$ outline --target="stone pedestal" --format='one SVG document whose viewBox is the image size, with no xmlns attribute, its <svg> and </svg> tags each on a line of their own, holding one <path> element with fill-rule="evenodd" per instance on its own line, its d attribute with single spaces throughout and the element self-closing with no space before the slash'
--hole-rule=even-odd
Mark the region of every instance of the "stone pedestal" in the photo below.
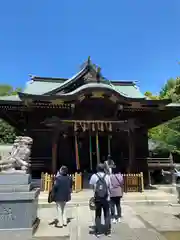
<svg viewBox="0 0 180 240">
<path fill-rule="evenodd" d="M 33 234 L 34 229 L 37 227 L 38 221 L 37 215 L 38 203 L 38 197 L 41 189 L 32 189 L 31 184 L 31 178 L 29 174 L 2 174 L 1 172 L 0 177 L 0 239 L 9 239 L 13 238 L 13 240 L 18 239 L 22 239 L 24 240 L 31 239 Z"/>
</svg>

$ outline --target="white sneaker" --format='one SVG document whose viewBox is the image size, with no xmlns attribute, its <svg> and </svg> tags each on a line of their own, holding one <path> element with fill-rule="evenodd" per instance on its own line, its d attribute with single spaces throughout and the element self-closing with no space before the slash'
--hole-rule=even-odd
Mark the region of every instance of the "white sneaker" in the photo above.
<svg viewBox="0 0 180 240">
<path fill-rule="evenodd" d="M 118 223 L 121 223 L 121 218 L 118 218 L 117 222 L 118 220 Z"/>
<path fill-rule="evenodd" d="M 113 224 L 117 223 L 116 219 L 114 219 L 116 218 L 112 219 L 112 223 L 115 223 Z"/>
</svg>

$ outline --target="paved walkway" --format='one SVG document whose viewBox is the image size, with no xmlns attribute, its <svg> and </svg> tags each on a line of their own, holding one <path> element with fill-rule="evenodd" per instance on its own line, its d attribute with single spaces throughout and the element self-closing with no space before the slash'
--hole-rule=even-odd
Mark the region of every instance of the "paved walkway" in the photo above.
<svg viewBox="0 0 180 240">
<path fill-rule="evenodd" d="M 119 224 L 112 225 L 112 234 L 111 239 L 114 240 L 145 240 L 143 239 L 150 240 L 165 240 L 166 238 L 164 237 L 153 228 L 151 227 L 147 227 L 143 221 L 139 218 L 134 210 L 129 206 L 124 206 L 123 209 L 123 214 L 122 223 L 117 223 Z M 94 220 L 94 212 L 91 212 L 88 207 L 84 206 L 82 207 L 77 207 L 76 210 L 76 219 L 75 217 L 72 223 L 71 234 L 71 239 L 74 240 L 82 240 L 86 239 L 87 240 L 96 239 L 95 235 L 91 235 L 91 228 L 89 228 L 95 224 L 93 224 Z M 109 239 L 109 237 L 103 236 L 102 234 L 101 239 Z"/>
<path fill-rule="evenodd" d="M 112 240 L 145 240 L 167 240 L 158 232 L 163 232 L 166 236 L 172 231 L 176 232 L 179 240 L 180 238 L 180 219 L 175 215 L 180 214 L 180 205 L 177 204 L 177 198 L 175 194 L 170 194 L 160 190 L 148 190 L 142 193 L 129 193 L 124 195 L 122 203 L 123 214 L 122 223 L 116 224 L 112 226 Z M 68 216 L 70 220 L 68 227 L 61 229 L 56 228 L 52 225 L 48 224 L 56 218 L 56 209 L 54 204 L 47 204 L 47 194 L 41 192 L 39 204 L 39 218 L 41 219 L 41 223 L 35 235 L 36 240 L 46 239 L 51 240 L 57 239 L 86 240 L 91 240 L 97 238 L 91 234 L 94 223 L 94 212 L 90 211 L 87 203 L 92 195 L 92 190 L 85 190 L 81 192 L 72 194 L 72 200 L 68 205 Z M 101 239 L 108 239 L 104 236 L 101 236 Z M 176 240 L 176 237 L 171 239 Z"/>
<path fill-rule="evenodd" d="M 158 232 L 165 232 L 176 231 L 176 232 L 180 230 L 180 219 L 175 216 L 180 213 L 180 207 L 164 206 L 161 207 L 157 206 L 146 206 L 148 205 L 140 206 L 133 206 L 123 205 L 123 214 L 122 223 L 112 225 L 112 237 L 109 239 L 116 240 L 167 240 Z M 41 223 L 38 230 L 35 235 L 36 240 L 46 239 L 51 240 L 57 239 L 84 240 L 92 240 L 97 238 L 91 234 L 94 223 L 94 212 L 89 210 L 89 206 L 77 206 L 75 207 L 69 207 L 67 210 L 70 221 L 68 227 L 62 229 L 56 228 L 52 225 L 48 225 L 56 218 L 56 208 L 43 208 L 39 209 L 39 216 L 41 219 Z M 109 238 L 102 235 L 100 239 L 104 240 Z M 176 240 L 176 238 L 171 239 Z M 177 238 L 179 240 L 180 237 Z"/>
<path fill-rule="evenodd" d="M 38 211 L 38 216 L 40 220 L 40 224 L 34 236 L 37 240 L 42 239 L 47 239 L 49 240 L 58 238 L 59 239 L 69 239 L 70 235 L 70 224 L 68 224 L 68 226 L 64 228 L 55 228 L 55 227 L 52 223 L 56 217 L 56 208 L 50 208 L 52 209 L 47 208 L 43 208 Z M 67 208 L 67 216 L 70 221 L 72 220 L 72 214 L 73 210 L 76 210 L 73 208 Z"/>
<path fill-rule="evenodd" d="M 135 203 L 136 204 L 140 204 L 146 202 L 150 203 L 162 204 L 173 203 L 177 203 L 177 196 L 173 194 L 170 194 L 161 190 L 146 190 L 142 193 L 138 193 L 134 192 L 130 193 L 125 193 L 122 200 L 122 203 L 127 204 Z M 87 205 L 89 201 L 90 197 L 92 197 L 92 190 L 84 190 L 81 192 L 72 194 L 72 200 L 67 204 L 72 205 L 80 204 L 83 205 Z M 43 192 L 41 192 L 39 199 L 39 207 L 50 207 L 55 205 L 54 203 L 50 204 L 49 205 L 47 201 L 48 197 L 48 194 Z"/>
</svg>

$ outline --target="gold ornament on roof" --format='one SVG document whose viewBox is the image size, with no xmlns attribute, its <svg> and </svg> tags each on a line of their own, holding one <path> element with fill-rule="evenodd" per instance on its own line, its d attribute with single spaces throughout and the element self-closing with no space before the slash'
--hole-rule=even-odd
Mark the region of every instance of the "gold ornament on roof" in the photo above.
<svg viewBox="0 0 180 240">
<path fill-rule="evenodd" d="M 56 100 L 51 100 L 51 103 L 54 105 L 63 105 L 64 103 L 65 102 L 59 99 L 54 99 Z"/>
<path fill-rule="evenodd" d="M 104 93 L 102 92 L 92 92 L 92 98 L 104 98 Z"/>
</svg>

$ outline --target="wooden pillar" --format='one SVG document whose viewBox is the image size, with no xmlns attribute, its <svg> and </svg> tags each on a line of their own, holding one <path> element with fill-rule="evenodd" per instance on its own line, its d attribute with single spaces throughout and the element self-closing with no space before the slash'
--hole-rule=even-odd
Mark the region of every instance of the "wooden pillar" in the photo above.
<svg viewBox="0 0 180 240">
<path fill-rule="evenodd" d="M 58 169 L 57 168 L 57 149 L 58 145 L 57 143 L 59 136 L 60 132 L 59 128 L 55 128 L 52 133 L 52 173 L 55 174 L 56 174 Z"/>
<path fill-rule="evenodd" d="M 134 166 L 132 165 L 136 162 L 134 162 L 135 158 L 135 153 L 134 138 L 134 133 L 133 129 L 129 128 L 128 136 L 129 148 L 129 156 L 128 169 L 128 173 L 132 173 L 133 169 Z"/>
<path fill-rule="evenodd" d="M 151 183 L 151 172 L 148 168 L 148 178 L 149 186 L 153 185 Z"/>
<path fill-rule="evenodd" d="M 148 164 L 147 159 L 149 155 L 148 140 L 148 129 L 144 127 L 143 129 L 143 127 L 141 128 L 136 129 L 136 138 L 138 142 L 137 156 L 137 160 L 136 165 L 138 166 L 139 172 L 143 172 L 144 180 L 144 185 L 147 187 L 149 187 L 151 183 L 150 181 L 151 181 L 149 177 L 149 173 L 147 173 L 151 170 L 148 168 Z"/>
<path fill-rule="evenodd" d="M 52 147 L 52 173 L 55 174 L 56 174 L 57 170 L 57 143 L 54 141 L 53 140 Z"/>
<path fill-rule="evenodd" d="M 176 184 L 176 178 L 174 172 L 175 174 L 174 168 L 175 170 L 175 166 L 174 165 L 172 153 L 170 153 L 169 157 L 171 165 L 171 173 L 172 185 L 175 186 Z"/>
<path fill-rule="evenodd" d="M 112 136 L 110 135 L 108 135 L 108 155 L 111 155 L 111 140 Z"/>
<path fill-rule="evenodd" d="M 99 139 L 98 130 L 96 133 L 96 148 L 97 160 L 97 164 L 101 163 L 100 162 L 100 154 L 99 143 Z"/>
<path fill-rule="evenodd" d="M 90 170 L 92 171 L 93 170 L 92 159 L 92 138 L 90 130 L 89 133 L 89 150 L 90 164 Z"/>
<path fill-rule="evenodd" d="M 80 164 L 79 153 L 78 138 L 76 131 L 75 133 L 74 137 L 75 135 L 74 141 L 75 139 L 75 154 L 76 160 L 75 158 L 76 162 L 76 170 L 79 171 L 80 169 Z"/>
</svg>

